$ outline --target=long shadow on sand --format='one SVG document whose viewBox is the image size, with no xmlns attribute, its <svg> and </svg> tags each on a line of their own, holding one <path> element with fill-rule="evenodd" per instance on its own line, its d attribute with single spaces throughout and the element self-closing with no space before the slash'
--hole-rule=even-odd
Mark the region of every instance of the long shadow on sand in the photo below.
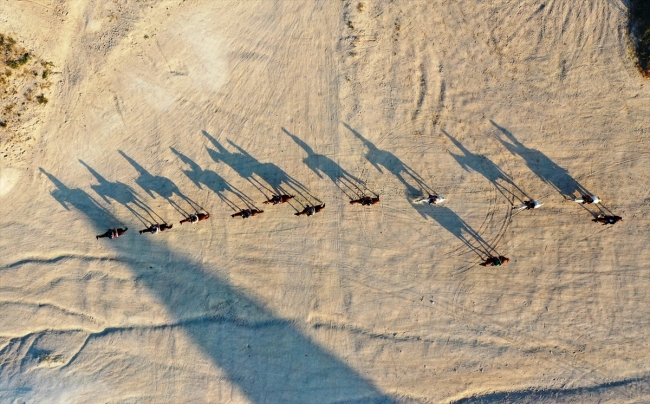
<svg viewBox="0 0 650 404">
<path fill-rule="evenodd" d="M 514 197 L 522 201 L 524 200 L 518 195 L 523 195 L 524 198 L 530 200 L 530 197 L 518 186 L 514 182 L 506 173 L 493 162 L 485 156 L 473 153 L 466 149 L 461 142 L 456 139 L 443 129 L 442 133 L 446 135 L 463 154 L 456 154 L 449 152 L 462 168 L 469 172 L 474 171 L 482 175 L 495 186 L 498 191 L 509 201 L 512 202 Z M 508 189 L 506 185 L 510 185 L 521 193 L 517 194 Z"/>
<path fill-rule="evenodd" d="M 296 194 L 308 200 L 315 200 L 320 202 L 320 200 L 312 195 L 305 186 L 289 175 L 276 165 L 272 163 L 263 163 L 259 161 L 239 146 L 228 139 L 228 143 L 238 151 L 236 152 L 231 152 L 222 145 L 206 131 L 202 131 L 205 137 L 209 140 L 216 149 L 207 148 L 209 154 L 215 162 L 222 162 L 230 167 L 234 170 L 242 177 L 246 179 L 262 193 L 268 198 L 273 194 Z"/>
<path fill-rule="evenodd" d="M 184 217 L 187 217 L 191 213 L 203 211 L 202 207 L 181 192 L 174 182 L 165 177 L 159 176 L 155 176 L 150 173 L 133 159 L 120 150 L 117 151 L 138 171 L 139 176 L 135 181 L 151 198 L 155 198 L 154 193 L 162 197 Z M 182 200 L 188 204 L 193 212 L 187 211 L 172 198 L 176 195 Z"/>
<path fill-rule="evenodd" d="M 183 170 L 183 172 L 199 189 L 203 189 L 202 185 L 213 191 L 226 204 L 235 211 L 240 211 L 243 206 L 250 208 L 255 207 L 254 202 L 243 193 L 212 170 L 204 170 L 194 161 L 187 156 L 179 152 L 175 148 L 171 147 L 172 152 L 178 156 L 181 161 L 189 166 L 189 170 Z M 231 198 L 228 194 L 232 194 L 236 198 Z"/>
<path fill-rule="evenodd" d="M 431 187 L 426 184 L 422 177 L 402 161 L 396 156 L 388 151 L 377 148 L 376 145 L 364 137 L 357 131 L 344 122 L 343 125 L 359 139 L 367 149 L 365 157 L 380 173 L 384 173 L 381 167 L 395 176 L 406 188 L 408 193 L 411 197 L 436 193 Z M 415 185 L 411 184 L 412 181 Z"/>
<path fill-rule="evenodd" d="M 135 243 L 125 243 L 123 238 L 108 241 L 131 269 L 137 279 L 156 295 L 177 322 L 168 326 L 182 328 L 228 377 L 254 403 L 394 403 L 393 399 L 383 394 L 353 370 L 311 341 L 292 326 L 291 322 L 277 317 L 243 292 L 235 289 L 217 275 L 217 269 L 204 267 L 169 250 L 163 245 L 154 242 L 155 237 L 138 237 Z M 83 190 L 68 188 L 52 175 L 45 173 L 57 188 L 51 193 L 60 203 L 73 206 L 82 212 L 97 231 L 107 227 L 103 220 L 105 213 Z M 165 265 L 144 261 L 147 256 L 164 257 Z M 118 330 L 108 329 L 98 336 L 107 335 Z M 66 367 L 75 363 L 75 355 Z M 138 251 L 129 251 L 134 244 Z"/>
<path fill-rule="evenodd" d="M 567 170 L 559 166 L 539 150 L 531 149 L 525 146 L 516 139 L 509 131 L 490 120 L 490 121 L 508 140 L 507 142 L 499 136 L 494 136 L 514 155 L 519 155 L 524 161 L 531 171 L 543 181 L 554 188 L 568 200 L 577 191 L 582 195 L 591 193 L 574 179 L 569 174 Z"/>
<path fill-rule="evenodd" d="M 470 250 L 478 255 L 482 260 L 491 256 L 499 256 L 495 249 L 486 242 L 480 234 L 471 227 L 461 218 L 455 212 L 444 206 L 425 206 L 417 205 L 416 210 L 424 217 L 430 217 L 446 230 L 448 231 L 465 244 Z"/>
<path fill-rule="evenodd" d="M 112 200 L 123 206 L 144 224 L 149 225 L 153 223 L 161 223 L 165 221 L 140 199 L 134 189 L 127 185 L 118 181 L 112 182 L 107 180 L 95 170 L 82 160 L 78 161 L 86 167 L 97 180 L 100 183 L 96 185 L 91 185 L 91 187 L 105 202 L 110 204 Z"/>
<path fill-rule="evenodd" d="M 365 184 L 362 180 L 352 175 L 331 159 L 324 155 L 318 154 L 305 142 L 282 127 L 282 131 L 286 134 L 307 153 L 307 157 L 302 160 L 319 178 L 327 177 L 347 196 L 351 199 L 359 195 L 364 194 Z"/>
</svg>

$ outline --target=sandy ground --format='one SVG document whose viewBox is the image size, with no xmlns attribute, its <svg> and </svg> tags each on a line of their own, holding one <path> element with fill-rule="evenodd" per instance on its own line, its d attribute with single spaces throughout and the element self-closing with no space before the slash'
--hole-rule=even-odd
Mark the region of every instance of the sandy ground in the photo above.
<svg viewBox="0 0 650 404">
<path fill-rule="evenodd" d="M 0 401 L 11 403 L 320 403 L 649 402 L 650 398 L 648 207 L 650 203 L 650 83 L 641 79 L 628 55 L 625 4 L 620 0 L 474 1 L 413 0 L 381 1 L 241 1 L 13 0 L 0 2 L 0 30 L 54 65 L 49 99 L 24 160 L 0 158 Z M 449 199 L 442 207 L 414 205 L 411 198 L 433 190 Z M 569 200 L 581 188 L 601 196 L 602 207 L 582 206 Z M 370 207 L 350 206 L 347 201 L 363 192 L 381 194 L 381 204 Z M 261 205 L 275 188 L 297 195 L 290 205 Z M 601 209 L 625 217 L 622 223 L 606 227 L 590 221 Z M 177 222 L 196 208 L 211 212 L 209 221 L 181 226 Z M 174 223 L 174 229 L 157 235 L 137 234 L 153 220 Z M 544 202 L 542 209 L 513 213 L 511 207 L 527 196 Z M 511 257 L 509 264 L 496 268 L 478 266 L 489 252 Z M 228 216 L 251 203 L 266 213 L 246 220 Z M 292 215 L 306 204 L 323 202 L 327 209 L 312 217 Z M 117 225 L 130 230 L 117 240 L 92 238 Z"/>
</svg>

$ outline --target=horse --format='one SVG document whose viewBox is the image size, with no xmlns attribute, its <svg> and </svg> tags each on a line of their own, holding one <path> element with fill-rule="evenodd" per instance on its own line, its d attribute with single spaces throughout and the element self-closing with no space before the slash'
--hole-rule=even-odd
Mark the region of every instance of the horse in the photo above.
<svg viewBox="0 0 650 404">
<path fill-rule="evenodd" d="M 240 216 L 244 219 L 250 217 L 255 216 L 258 214 L 264 213 L 264 211 L 256 209 L 244 209 L 230 216 L 234 218 Z"/>
<path fill-rule="evenodd" d="M 191 215 L 187 218 L 180 221 L 180 224 L 186 223 L 190 223 L 194 224 L 198 222 L 203 220 L 207 220 L 210 216 L 210 214 L 208 213 L 196 213 L 198 214 L 193 214 Z"/>
<path fill-rule="evenodd" d="M 281 204 L 287 202 L 296 196 L 292 195 L 288 195 L 282 194 L 284 195 L 272 195 L 272 198 L 269 199 L 263 202 L 265 204 L 274 204 L 272 205 Z"/>
<path fill-rule="evenodd" d="M 609 215 L 605 215 L 599 214 L 597 218 L 593 219 L 594 222 L 598 222 L 603 224 L 605 225 L 610 224 L 614 224 L 618 222 L 623 220 L 623 218 L 619 216 Z"/>
<path fill-rule="evenodd" d="M 522 204 L 513 207 L 513 210 L 518 211 L 525 209 L 527 210 L 536 209 L 542 206 L 543 205 L 541 202 L 537 201 L 529 200 L 531 201 L 526 200 L 528 201 L 524 201 Z"/>
<path fill-rule="evenodd" d="M 325 208 L 325 204 L 320 204 L 322 205 L 311 206 L 307 206 L 303 211 L 295 213 L 296 216 L 304 215 L 311 216 Z"/>
<path fill-rule="evenodd" d="M 364 206 L 368 206 L 376 204 L 380 202 L 380 200 L 379 196 L 378 196 L 374 198 L 368 196 L 364 196 L 356 200 L 351 200 L 350 203 L 352 205 L 356 204 L 360 204 Z"/>
<path fill-rule="evenodd" d="M 123 228 L 125 229 L 119 228 L 111 228 L 113 229 L 108 229 L 108 231 L 100 235 L 96 235 L 96 239 L 103 238 L 108 238 L 112 239 L 117 238 L 125 233 L 128 229 L 129 228 Z"/>
<path fill-rule="evenodd" d="M 439 195 L 431 195 L 431 194 L 427 197 L 421 197 L 414 200 L 413 199 L 413 203 L 421 203 L 425 202 L 429 204 L 430 205 L 436 205 L 441 203 L 445 201 L 446 200 L 443 196 Z"/>
<path fill-rule="evenodd" d="M 586 204 L 598 204 L 600 201 L 599 197 L 595 195 L 581 195 L 581 198 L 575 198 L 573 201 L 577 203 Z"/>
<path fill-rule="evenodd" d="M 156 234 L 160 232 L 164 231 L 173 227 L 173 223 L 169 225 L 165 223 L 161 224 L 155 223 L 157 224 L 152 224 L 149 228 L 142 230 L 139 231 L 139 234 L 147 233 Z"/>
<path fill-rule="evenodd" d="M 509 258 L 508 258 L 504 256 L 493 257 L 494 256 L 487 258 L 486 261 L 480 264 L 482 266 L 500 266 L 505 263 L 509 262 Z"/>
</svg>

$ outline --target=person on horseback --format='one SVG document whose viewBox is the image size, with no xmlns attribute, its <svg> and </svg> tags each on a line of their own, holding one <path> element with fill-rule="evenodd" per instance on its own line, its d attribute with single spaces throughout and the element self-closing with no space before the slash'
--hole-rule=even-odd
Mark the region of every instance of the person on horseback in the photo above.
<svg viewBox="0 0 650 404">
<path fill-rule="evenodd" d="M 368 206 L 376 204 L 380 202 L 380 200 L 379 196 L 378 196 L 374 198 L 367 196 L 362 196 L 362 197 L 356 200 L 352 200 L 351 199 L 350 204 L 360 204 L 363 206 Z"/>
<path fill-rule="evenodd" d="M 504 256 L 500 256 L 496 257 L 492 256 L 485 259 L 487 260 L 479 265 L 484 266 L 500 266 L 505 263 L 509 262 L 509 258 L 508 258 Z"/>
<path fill-rule="evenodd" d="M 197 214 L 192 214 L 187 218 L 180 221 L 181 226 L 184 223 L 189 223 L 194 224 L 199 222 L 200 221 L 208 219 L 211 215 L 208 213 L 195 213 Z"/>
<path fill-rule="evenodd" d="M 600 200 L 598 196 L 594 195 L 581 195 L 581 199 L 576 198 L 574 201 L 575 202 L 583 204 L 596 204 L 600 203 Z"/>
<path fill-rule="evenodd" d="M 619 216 L 609 215 L 605 215 L 599 214 L 597 218 L 592 220 L 595 222 L 599 222 L 605 225 L 610 224 L 615 224 L 620 221 L 623 221 L 623 218 Z"/>
<path fill-rule="evenodd" d="M 244 219 L 254 216 L 258 215 L 256 214 L 264 213 L 264 211 L 255 209 L 243 209 L 241 211 L 231 215 L 231 217 L 235 217 L 240 216 Z"/>
<path fill-rule="evenodd" d="M 108 238 L 112 239 L 117 238 L 125 233 L 128 229 L 129 228 L 123 228 L 125 229 L 119 228 L 111 228 L 113 229 L 108 229 L 108 231 L 100 235 L 95 236 L 97 240 L 100 238 Z"/>
<path fill-rule="evenodd" d="M 281 204 L 287 202 L 293 198 L 295 197 L 292 195 L 288 195 L 282 194 L 284 195 L 273 195 L 272 198 L 268 199 L 269 200 L 262 202 L 265 204 L 274 204 L 272 205 Z"/>
<path fill-rule="evenodd" d="M 164 231 L 173 227 L 173 224 L 169 225 L 165 223 L 161 224 L 155 223 L 156 224 L 152 224 L 149 228 L 142 230 L 139 231 L 139 234 L 148 233 L 154 234 L 158 234 L 160 232 Z"/>
<path fill-rule="evenodd" d="M 310 206 L 305 207 L 303 211 L 295 213 L 296 216 L 304 215 L 311 216 L 321 211 L 325 207 L 325 203 L 320 205 Z"/>
</svg>

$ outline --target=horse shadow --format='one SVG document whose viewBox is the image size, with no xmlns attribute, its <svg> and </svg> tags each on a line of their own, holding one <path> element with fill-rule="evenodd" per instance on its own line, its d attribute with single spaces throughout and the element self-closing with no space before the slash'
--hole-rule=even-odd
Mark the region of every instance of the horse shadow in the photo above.
<svg viewBox="0 0 650 404">
<path fill-rule="evenodd" d="M 42 168 L 38 169 L 56 186 L 55 190 L 51 192 L 51 196 L 64 207 L 69 212 L 72 206 L 87 215 L 93 215 L 98 223 L 109 223 L 108 228 L 119 227 L 122 223 L 109 211 L 100 205 L 100 203 L 87 193 L 80 189 L 71 189 L 66 186 L 53 175 Z"/>
<path fill-rule="evenodd" d="M 307 153 L 307 157 L 303 158 L 303 163 L 321 179 L 326 177 L 331 181 L 347 196 L 352 200 L 354 195 L 359 195 L 364 193 L 365 187 L 365 183 L 345 170 L 337 163 L 325 155 L 317 154 L 311 147 L 298 137 L 292 134 L 286 129 L 282 127 L 282 131 L 287 135 Z"/>
<path fill-rule="evenodd" d="M 86 167 L 100 184 L 91 185 L 91 189 L 97 193 L 105 202 L 110 204 L 112 200 L 125 207 L 132 214 L 145 225 L 149 225 L 155 223 L 166 222 L 146 204 L 142 201 L 135 190 L 131 187 L 119 181 L 111 182 L 106 179 L 81 159 L 78 161 Z"/>
<path fill-rule="evenodd" d="M 437 194 L 430 186 L 429 187 L 421 176 L 396 156 L 388 151 L 377 148 L 378 147 L 344 122 L 343 124 L 354 136 L 360 140 L 366 148 L 366 158 L 380 173 L 384 173 L 382 167 L 393 175 L 406 187 L 408 194 L 412 197 L 431 194 Z M 411 180 L 415 185 L 411 185 Z"/>
<path fill-rule="evenodd" d="M 461 241 L 473 252 L 479 256 L 483 261 L 486 257 L 495 256 L 499 256 L 495 249 L 488 243 L 484 239 L 484 238 L 452 210 L 444 206 L 416 206 L 416 208 L 423 217 L 430 217 L 446 230 L 452 234 Z"/>
<path fill-rule="evenodd" d="M 516 139 L 514 135 L 503 127 L 490 120 L 490 123 L 502 133 L 507 138 L 507 142 L 501 136 L 495 135 L 496 139 L 507 149 L 514 155 L 519 155 L 524 161 L 531 171 L 543 181 L 551 186 L 566 199 L 570 199 L 577 190 L 582 195 L 591 193 L 570 175 L 567 170 L 559 166 L 543 153 L 539 150 L 528 148 Z"/>
<path fill-rule="evenodd" d="M 308 200 L 315 200 L 320 203 L 321 201 L 310 193 L 307 188 L 294 178 L 289 175 L 276 165 L 272 163 L 262 163 L 239 146 L 230 140 L 227 142 L 238 151 L 236 152 L 231 152 L 222 145 L 206 131 L 202 131 L 203 135 L 211 142 L 215 149 L 207 148 L 208 153 L 215 162 L 222 162 L 229 166 L 259 190 L 268 199 L 270 194 L 296 194 Z"/>
<path fill-rule="evenodd" d="M 241 210 L 237 200 L 228 197 L 228 193 L 234 194 L 239 201 L 249 208 L 254 207 L 254 202 L 241 191 L 228 182 L 215 172 L 211 170 L 204 170 L 195 162 L 187 156 L 176 150 L 175 148 L 171 147 L 172 152 L 184 163 L 189 166 L 189 170 L 181 170 L 200 190 L 204 186 L 216 193 L 218 197 L 232 209 L 237 212 Z"/>
<path fill-rule="evenodd" d="M 203 208 L 194 201 L 182 193 L 173 181 L 165 177 L 159 176 L 155 176 L 150 173 L 133 159 L 120 150 L 117 151 L 135 168 L 139 175 L 134 181 L 152 198 L 155 198 L 154 193 L 165 199 L 175 210 L 185 217 L 189 216 L 191 213 L 203 211 Z M 194 212 L 189 212 L 183 208 L 172 198 L 176 195 L 190 206 Z"/>
<path fill-rule="evenodd" d="M 139 237 L 136 251 L 131 250 L 132 244 L 115 241 L 108 242 L 122 262 L 130 268 L 138 282 L 150 290 L 167 309 L 171 317 L 170 327 L 178 327 L 196 343 L 202 352 L 225 374 L 228 381 L 237 385 L 242 393 L 253 403 L 379 403 L 394 404 L 395 400 L 379 391 L 376 387 L 340 360 L 312 341 L 294 326 L 294 322 L 277 316 L 244 292 L 230 285 L 215 268 L 208 268 L 171 250 L 167 246 L 154 243 L 153 238 Z M 68 188 L 50 174 L 46 174 L 58 189 L 51 193 L 62 204 L 76 207 L 87 216 L 88 221 L 95 226 L 101 225 L 101 209 L 95 206 L 84 191 Z M 72 367 L 85 351 L 82 347 L 65 366 Z M 104 330 L 93 337 L 109 336 L 118 329 Z M 154 257 L 166 256 L 164 266 Z M 140 254 L 150 250 L 151 254 Z"/>
<path fill-rule="evenodd" d="M 513 202 L 516 197 L 521 203 L 525 199 L 531 200 L 527 193 L 522 190 L 501 168 L 485 156 L 470 152 L 463 144 L 452 136 L 447 131 L 441 129 L 442 133 L 448 137 L 452 142 L 463 154 L 456 154 L 449 152 L 456 161 L 465 171 L 470 172 L 474 171 L 480 174 L 495 186 L 495 187 L 508 201 Z M 517 194 L 508 189 L 506 185 L 509 185 L 516 189 L 521 194 Z M 519 196 L 523 194 L 523 198 Z"/>
</svg>

